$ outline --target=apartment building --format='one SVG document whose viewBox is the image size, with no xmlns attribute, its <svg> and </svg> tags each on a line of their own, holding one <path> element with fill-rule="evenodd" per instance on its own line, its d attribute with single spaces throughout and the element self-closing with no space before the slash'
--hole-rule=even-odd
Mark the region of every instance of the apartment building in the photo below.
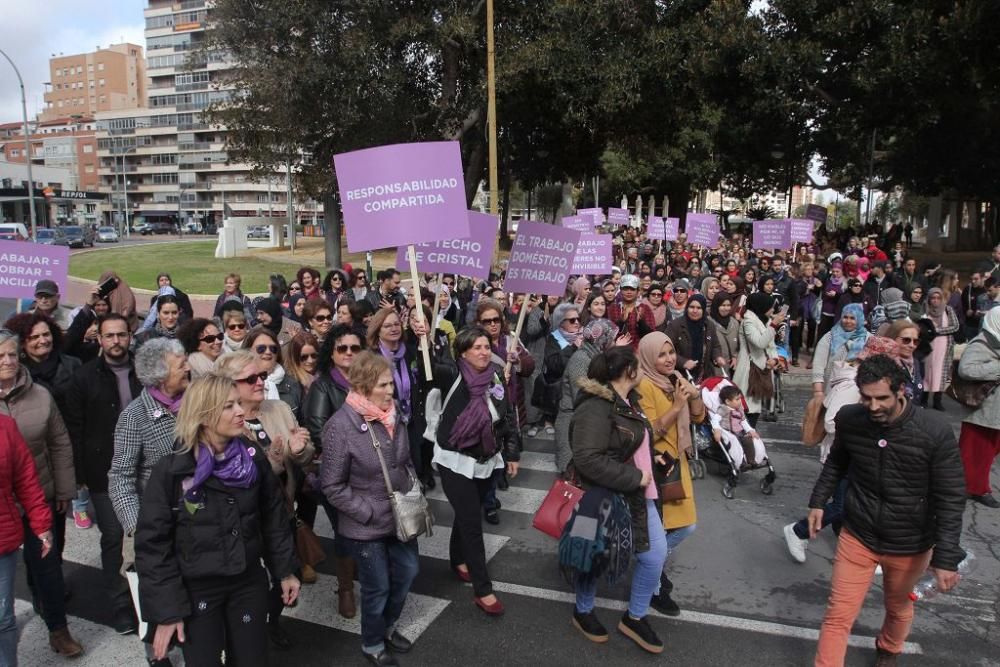
<svg viewBox="0 0 1000 667">
<path fill-rule="evenodd" d="M 96 125 L 93 118 L 75 117 L 29 123 L 32 166 L 45 166 L 66 170 L 69 175 L 60 179 L 60 184 L 68 190 L 97 193 L 100 189 L 99 162 L 97 154 Z M 26 162 L 22 123 L 0 124 L 0 160 L 14 164 Z"/>
<path fill-rule="evenodd" d="M 207 124 L 201 112 L 214 102 L 228 100 L 231 94 L 220 78 L 229 66 L 223 53 L 198 54 L 211 20 L 211 3 L 204 0 L 149 0 L 144 11 L 148 105 L 145 109 L 100 112 L 97 116 L 101 190 L 111 195 L 104 216 L 108 224 L 120 219 L 127 203 L 129 222 L 155 222 L 221 224 L 224 208 L 229 208 L 234 216 L 284 215 L 286 208 L 285 174 L 276 172 L 271 180 L 253 181 L 249 164 L 227 164 L 224 128 Z"/>
<path fill-rule="evenodd" d="M 145 62 L 142 47 L 134 44 L 125 43 L 114 45 L 88 53 L 65 56 L 53 56 L 50 60 L 50 77 L 44 97 L 45 109 L 37 116 L 40 122 L 52 121 L 73 116 L 93 117 L 98 112 L 140 108 L 146 105 L 146 85 Z"/>
</svg>

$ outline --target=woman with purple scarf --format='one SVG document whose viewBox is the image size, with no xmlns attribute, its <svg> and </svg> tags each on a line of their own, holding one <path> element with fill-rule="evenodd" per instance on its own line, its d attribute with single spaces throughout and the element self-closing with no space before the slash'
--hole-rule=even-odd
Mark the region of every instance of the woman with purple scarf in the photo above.
<svg viewBox="0 0 1000 667">
<path fill-rule="evenodd" d="M 262 448 L 244 438 L 244 414 L 233 380 L 210 374 L 195 381 L 187 390 L 177 417 L 177 455 L 162 458 L 154 467 L 143 497 L 135 540 L 141 616 L 153 626 L 153 659 L 164 660 L 171 643 L 180 642 L 187 665 L 216 665 L 225 651 L 226 662 L 243 666 L 266 665 L 268 652 L 266 624 L 269 586 L 268 571 L 281 588 L 283 603 L 290 606 L 297 599 L 300 585 L 295 573 L 299 566 L 283 492 Z"/>
<path fill-rule="evenodd" d="M 436 433 L 433 462 L 440 474 L 442 488 L 455 513 L 450 542 L 450 560 L 452 568 L 460 579 L 473 584 L 474 603 L 488 615 L 497 616 L 504 614 L 504 606 L 496 596 L 487 569 L 480 507 L 494 487 L 493 480 L 494 471 L 505 469 L 512 478 L 517 475 L 520 451 L 511 399 L 504 382 L 504 368 L 493 361 L 494 355 L 489 334 L 481 326 L 471 326 L 457 334 L 455 345 L 456 366 L 446 366 L 435 371 L 434 384 L 444 397 L 440 420 Z"/>
<path fill-rule="evenodd" d="M 817 335 L 817 340 L 821 338 L 832 329 L 836 321 L 838 303 L 846 287 L 846 282 L 843 276 L 843 262 L 836 260 L 831 263 L 829 276 L 823 288 L 822 297 L 822 314 Z"/>
<path fill-rule="evenodd" d="M 348 378 L 350 368 L 354 359 L 364 348 L 365 341 L 363 331 L 351 326 L 340 324 L 332 328 L 320 349 L 317 375 L 302 407 L 303 421 L 310 434 L 317 454 L 321 454 L 323 446 L 322 437 L 324 428 L 331 418 L 343 407 L 352 388 Z M 335 530 L 334 548 L 338 581 L 338 611 L 344 618 L 353 618 L 356 614 L 356 602 L 353 583 L 356 573 L 356 564 L 337 530 L 337 513 L 316 484 L 315 488 L 304 490 L 298 497 L 298 517 L 310 526 L 314 525 L 318 505 L 323 505 L 331 524 Z"/>
</svg>

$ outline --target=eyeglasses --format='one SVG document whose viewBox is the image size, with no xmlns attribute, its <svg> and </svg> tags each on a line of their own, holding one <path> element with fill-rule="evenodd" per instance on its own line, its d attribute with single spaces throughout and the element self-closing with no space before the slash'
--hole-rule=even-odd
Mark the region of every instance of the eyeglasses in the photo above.
<svg viewBox="0 0 1000 667">
<path fill-rule="evenodd" d="M 903 337 L 901 336 L 896 339 L 900 344 L 907 345 L 915 345 L 918 343 L 918 339 L 910 337 Z"/>
<path fill-rule="evenodd" d="M 279 350 L 279 346 L 275 345 L 268 345 L 263 344 L 257 345 L 254 349 L 257 354 L 263 354 L 268 351 L 272 354 L 277 354 Z"/>
<path fill-rule="evenodd" d="M 301 287 L 298 285 L 293 285 L 289 287 L 289 291 L 292 292 L 296 292 L 301 291 Z"/>
<path fill-rule="evenodd" d="M 246 329 L 246 323 L 232 323 L 227 325 L 227 329 L 231 331 Z"/>
<path fill-rule="evenodd" d="M 331 282 L 336 281 L 340 282 L 341 280 L 340 276 L 336 275 L 335 275 L 331 277 Z"/>
<path fill-rule="evenodd" d="M 315 315 L 312 319 L 318 322 L 334 321 L 334 315 Z"/>
<path fill-rule="evenodd" d="M 664 293 L 660 292 L 651 292 L 647 295 L 651 298 L 654 297 L 662 297 Z"/>
<path fill-rule="evenodd" d="M 215 335 L 208 335 L 204 337 L 197 339 L 201 342 L 206 344 L 210 344 L 217 341 L 224 341 L 224 334 L 220 333 Z"/>
<path fill-rule="evenodd" d="M 485 318 L 480 320 L 479 324 L 486 326 L 499 325 L 503 320 L 499 317 L 492 318 Z"/>
<path fill-rule="evenodd" d="M 318 353 L 305 353 L 300 355 L 300 360 L 318 360 L 319 356 Z"/>
<path fill-rule="evenodd" d="M 568 317 L 563 319 L 565 321 L 572 324 L 574 324 L 579 323 L 580 319 L 579 317 L 574 317 L 570 318 Z"/>
<path fill-rule="evenodd" d="M 675 288 L 673 291 L 676 293 L 687 293 L 688 290 L 685 288 Z"/>
<path fill-rule="evenodd" d="M 263 383 L 268 377 L 268 373 L 264 372 L 262 372 L 255 374 L 251 375 L 244 378 L 238 378 L 233 381 L 239 383 L 250 385 L 255 385 L 259 382 Z"/>
<path fill-rule="evenodd" d="M 455 281 L 449 281 L 445 280 L 444 282 L 443 280 L 443 284 L 450 287 L 455 285 Z"/>
<path fill-rule="evenodd" d="M 335 347 L 336 352 L 340 354 L 344 354 L 349 351 L 353 354 L 357 354 L 362 351 L 362 347 L 356 344 L 352 345 L 342 344 Z"/>
</svg>

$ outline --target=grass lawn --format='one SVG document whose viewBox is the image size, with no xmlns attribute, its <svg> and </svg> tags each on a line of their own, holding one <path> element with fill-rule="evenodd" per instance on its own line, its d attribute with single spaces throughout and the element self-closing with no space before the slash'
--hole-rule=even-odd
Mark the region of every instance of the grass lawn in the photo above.
<svg viewBox="0 0 1000 667">
<path fill-rule="evenodd" d="M 291 281 L 298 267 L 285 262 L 271 261 L 252 256 L 227 259 L 215 259 L 214 253 L 217 242 L 212 241 L 140 245 L 86 253 L 72 256 L 70 263 L 70 275 L 96 281 L 105 270 L 114 269 L 134 288 L 155 289 L 157 273 L 170 273 L 174 283 L 188 294 L 217 294 L 221 292 L 226 274 L 236 272 L 242 276 L 242 289 L 244 293 L 268 292 L 269 274 L 280 273 Z"/>
</svg>

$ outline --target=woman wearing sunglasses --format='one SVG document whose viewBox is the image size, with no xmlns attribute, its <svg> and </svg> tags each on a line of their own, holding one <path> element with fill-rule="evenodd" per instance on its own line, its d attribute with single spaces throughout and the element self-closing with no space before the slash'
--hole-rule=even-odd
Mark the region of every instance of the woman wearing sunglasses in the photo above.
<svg viewBox="0 0 1000 667">
<path fill-rule="evenodd" d="M 368 294 L 369 290 L 367 275 L 364 269 L 357 269 L 351 273 L 350 285 L 355 301 L 365 300 Z"/>
<path fill-rule="evenodd" d="M 178 331 L 177 339 L 181 342 L 188 357 L 188 363 L 191 369 L 192 378 L 196 378 L 211 372 L 214 363 L 222 354 L 224 335 L 213 321 L 203 318 L 196 318 L 183 324 Z"/>
<path fill-rule="evenodd" d="M 279 477 L 290 508 L 304 477 L 303 469 L 312 462 L 316 454 L 306 429 L 302 428 L 285 402 L 266 398 L 266 371 L 256 355 L 247 349 L 225 356 L 216 366 L 215 373 L 233 381 L 244 413 L 243 437 L 260 446 L 266 454 L 274 473 Z M 269 627 L 269 633 L 276 646 L 283 648 L 289 646 L 288 639 L 278 626 L 277 620 L 282 608 L 280 599 L 272 589 L 269 612 L 274 619 Z M 315 571 L 309 571 L 313 563 L 303 563 L 302 576 L 303 583 L 314 583 L 316 579 Z"/>
<path fill-rule="evenodd" d="M 299 416 L 303 393 L 302 386 L 292 377 L 286 373 L 281 363 L 282 359 L 282 350 L 273 333 L 264 327 L 255 327 L 248 334 L 244 342 L 244 348 L 250 351 L 255 355 L 259 371 L 266 374 L 265 391 L 266 397 L 271 400 L 278 399 L 287 404 L 294 415 Z"/>
<path fill-rule="evenodd" d="M 283 355 L 284 361 L 284 366 L 286 373 L 299 382 L 303 389 L 303 393 L 307 394 L 315 379 L 318 363 L 320 346 L 313 335 L 307 332 L 301 332 L 294 336 L 285 347 Z"/>
<path fill-rule="evenodd" d="M 222 318 L 224 338 L 224 353 L 233 352 L 240 349 L 246 337 L 249 327 L 243 309 L 236 304 L 232 304 L 232 306 L 223 309 L 222 314 Z"/>
<path fill-rule="evenodd" d="M 583 344 L 580 308 L 574 303 L 563 303 L 556 307 L 551 316 L 551 331 L 545 340 L 544 361 L 540 379 L 536 379 L 532 391 L 531 402 L 541 410 L 544 430 L 546 434 L 555 436 L 554 424 L 559 408 L 559 402 L 562 392 L 562 380 L 567 363 L 574 353 Z M 535 426 L 526 431 L 529 437 L 535 437 L 538 431 Z"/>
<path fill-rule="evenodd" d="M 327 335 L 334 325 L 335 319 L 334 311 L 327 302 L 321 299 L 311 299 L 307 301 L 302 313 L 302 320 L 306 325 L 307 329 L 314 335 L 320 344 L 324 342 Z"/>
</svg>

